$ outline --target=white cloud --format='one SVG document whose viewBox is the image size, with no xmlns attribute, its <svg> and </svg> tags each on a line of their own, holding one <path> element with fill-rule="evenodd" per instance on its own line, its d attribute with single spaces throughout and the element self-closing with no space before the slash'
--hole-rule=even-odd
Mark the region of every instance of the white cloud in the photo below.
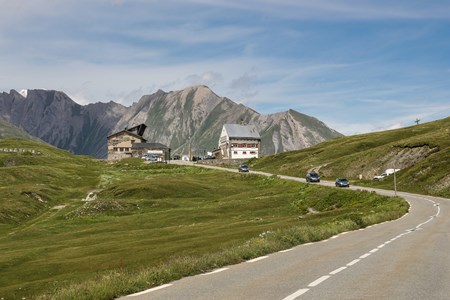
<svg viewBox="0 0 450 300">
<path fill-rule="evenodd" d="M 186 86 L 203 85 L 209 86 L 209 87 L 213 88 L 217 85 L 223 82 L 223 75 L 217 72 L 211 71 L 210 71 L 199 74 L 201 75 L 195 74 L 188 75 L 185 79 Z"/>
</svg>

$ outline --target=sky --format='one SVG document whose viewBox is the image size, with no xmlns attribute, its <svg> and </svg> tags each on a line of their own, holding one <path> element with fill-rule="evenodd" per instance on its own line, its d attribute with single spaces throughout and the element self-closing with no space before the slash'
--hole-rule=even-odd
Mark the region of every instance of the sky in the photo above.
<svg viewBox="0 0 450 300">
<path fill-rule="evenodd" d="M 127 106 L 160 89 L 169 92 L 195 85 L 207 85 L 218 95 L 248 106 L 262 114 L 276 113 L 290 109 L 318 118 L 330 127 L 346 135 L 380 131 L 414 125 L 417 118 L 422 123 L 450 116 L 450 1 L 395 0 L 160 0 L 0 0 L 0 92 L 27 89 L 46 89 L 63 91 L 79 104 L 114 101 Z"/>
</svg>

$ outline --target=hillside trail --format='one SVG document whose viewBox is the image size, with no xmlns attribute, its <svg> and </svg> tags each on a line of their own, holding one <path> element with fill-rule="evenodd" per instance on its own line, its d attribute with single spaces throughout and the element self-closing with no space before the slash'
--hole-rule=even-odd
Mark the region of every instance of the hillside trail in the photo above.
<svg viewBox="0 0 450 300">
<path fill-rule="evenodd" d="M 68 204 L 60 204 L 50 208 L 45 212 L 35 218 L 24 223 L 15 228 L 4 236 L 0 238 L 1 239 L 20 233 L 21 233 L 34 228 L 38 224 L 47 222 L 48 220 L 52 218 L 57 214 L 63 209 L 70 205 Z M 82 202 L 87 202 L 92 201 L 96 199 L 96 194 L 102 190 L 100 189 L 95 189 L 87 191 L 86 198 L 81 199 Z M 81 201 L 77 199 L 72 199 L 66 203 L 71 203 Z"/>
</svg>

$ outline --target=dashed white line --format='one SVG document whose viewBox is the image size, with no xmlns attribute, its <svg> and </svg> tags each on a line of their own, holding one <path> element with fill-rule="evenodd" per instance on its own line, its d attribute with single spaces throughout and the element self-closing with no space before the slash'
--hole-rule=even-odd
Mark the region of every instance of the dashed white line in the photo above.
<svg viewBox="0 0 450 300">
<path fill-rule="evenodd" d="M 310 287 L 314 287 L 318 285 L 329 278 L 331 277 L 328 275 L 324 275 L 326 276 L 323 276 L 312 282 L 307 286 Z"/>
<path fill-rule="evenodd" d="M 359 262 L 360 260 L 361 259 L 356 259 L 347 264 L 347 266 L 351 266 Z"/>
<path fill-rule="evenodd" d="M 346 269 L 351 266 L 357 263 L 363 259 L 378 251 L 385 246 L 398 239 L 405 235 L 410 233 L 431 221 L 435 218 L 439 216 L 440 210 L 439 204 L 433 201 L 429 200 L 434 203 L 434 206 L 437 206 L 437 213 L 433 216 L 432 216 L 426 221 L 418 225 L 412 230 L 411 229 L 387 241 L 366 253 L 360 256 L 359 258 L 352 261 L 345 266 L 338 268 L 333 271 L 328 274 L 330 275 L 323 276 L 310 283 L 307 288 L 301 289 L 294 293 L 284 298 L 283 300 L 293 300 L 305 293 L 311 288 L 316 286 L 331 277 L 331 275 L 335 275 Z M 328 239 L 320 242 L 326 242 L 330 240 L 338 237 L 340 235 L 336 235 Z M 412 205 L 408 202 L 410 205 L 411 210 Z M 358 230 L 365 230 L 362 228 Z M 405 217 L 408 213 L 407 214 L 401 217 Z M 346 232 L 341 234 L 348 233 Z"/>
<path fill-rule="evenodd" d="M 290 295 L 282 299 L 285 300 L 293 300 L 307 292 L 310 289 L 304 288 L 306 289 L 301 289 Z"/>
<path fill-rule="evenodd" d="M 334 275 L 346 269 L 348 267 L 341 267 L 329 273 L 330 275 Z"/>
<path fill-rule="evenodd" d="M 166 284 L 153 288 L 149 289 L 144 291 L 129 295 L 126 297 L 134 297 L 142 295 L 148 293 L 165 288 L 170 287 L 168 286 L 172 286 L 172 284 Z"/>
</svg>

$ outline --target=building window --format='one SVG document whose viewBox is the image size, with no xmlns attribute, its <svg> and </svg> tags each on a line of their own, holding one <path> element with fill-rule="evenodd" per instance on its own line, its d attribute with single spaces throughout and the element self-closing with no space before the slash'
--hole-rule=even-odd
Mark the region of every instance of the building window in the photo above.
<svg viewBox="0 0 450 300">
<path fill-rule="evenodd" d="M 241 148 L 243 147 L 243 144 L 238 144 L 238 147 Z"/>
<path fill-rule="evenodd" d="M 117 147 L 113 147 L 113 151 L 116 152 L 118 151 L 118 148 Z"/>
<path fill-rule="evenodd" d="M 250 151 L 250 154 L 256 154 L 256 151 Z"/>
<path fill-rule="evenodd" d="M 238 152 L 237 151 L 233 151 L 233 154 L 238 154 Z"/>
<path fill-rule="evenodd" d="M 248 153 L 245 151 L 243 151 L 243 154 L 246 155 Z"/>
<path fill-rule="evenodd" d="M 124 148 L 122 146 L 120 149 L 120 152 L 123 152 L 124 150 Z"/>
<path fill-rule="evenodd" d="M 238 144 L 234 143 L 232 143 L 231 146 L 234 147 L 238 147 Z"/>
<path fill-rule="evenodd" d="M 129 150 L 129 148 L 125 148 L 125 152 L 128 152 Z"/>
</svg>

